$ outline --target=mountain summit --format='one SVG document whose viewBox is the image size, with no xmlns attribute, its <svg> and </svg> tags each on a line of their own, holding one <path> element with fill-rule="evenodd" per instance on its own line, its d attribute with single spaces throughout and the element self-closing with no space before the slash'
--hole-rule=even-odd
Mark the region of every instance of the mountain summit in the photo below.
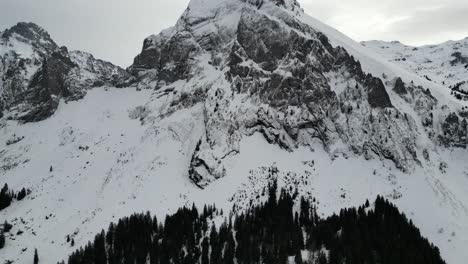
<svg viewBox="0 0 468 264">
<path fill-rule="evenodd" d="M 46 53 L 50 53 L 54 50 L 58 48 L 57 44 L 53 41 L 47 31 L 37 25 L 33 23 L 20 22 L 11 28 L 4 31 L 1 35 L 2 41 L 7 42 L 17 40 L 35 47 L 35 48 L 40 49 L 42 48 L 42 52 Z"/>
</svg>

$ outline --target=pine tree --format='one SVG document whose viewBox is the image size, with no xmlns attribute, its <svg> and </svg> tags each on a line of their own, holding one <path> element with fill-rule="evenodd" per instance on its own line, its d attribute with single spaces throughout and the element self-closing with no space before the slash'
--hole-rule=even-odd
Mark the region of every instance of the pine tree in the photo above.
<svg viewBox="0 0 468 264">
<path fill-rule="evenodd" d="M 6 233 L 10 231 L 12 229 L 13 225 L 9 224 L 7 221 L 6 219 L 3 225 L 3 231 Z"/>
<path fill-rule="evenodd" d="M 220 239 L 217 231 L 214 225 L 213 225 L 210 232 L 210 239 L 211 251 L 210 262 L 213 263 L 220 263 L 221 259 L 221 254 L 222 252 L 220 246 L 221 246 L 219 242 Z"/>
<path fill-rule="evenodd" d="M 34 252 L 34 261 L 33 259 L 34 262 L 32 263 L 37 264 L 39 263 L 39 259 L 37 249 L 37 247 Z"/>
<path fill-rule="evenodd" d="M 0 210 L 1 210 L 9 206 L 11 203 L 13 196 L 9 191 L 8 185 L 5 183 L 4 187 L 1 189 L 0 194 Z"/>
<path fill-rule="evenodd" d="M 209 245 L 208 238 L 205 237 L 203 240 L 202 245 L 202 249 L 201 264 L 208 264 L 210 263 L 209 258 Z"/>
<path fill-rule="evenodd" d="M 25 198 L 25 197 L 27 194 L 26 190 L 27 189 L 23 188 L 21 190 L 17 195 L 17 200 L 20 201 Z"/>
<path fill-rule="evenodd" d="M 324 252 L 323 254 L 322 250 L 318 255 L 317 259 L 315 260 L 315 264 L 328 264 L 327 258 L 325 254 Z"/>
<path fill-rule="evenodd" d="M 98 235 L 95 237 L 94 244 L 94 263 L 107 263 L 107 260 L 105 246 L 105 233 L 103 229 L 102 232 Z"/>
<path fill-rule="evenodd" d="M 294 261 L 295 259 L 295 264 L 301 264 L 303 263 L 301 251 L 299 250 L 298 250 L 295 256 Z"/>
<path fill-rule="evenodd" d="M 1 229 L 0 232 L 0 249 L 2 249 L 5 245 L 5 236 L 3 231 Z"/>
<path fill-rule="evenodd" d="M 232 228 L 228 228 L 229 232 L 227 238 L 224 252 L 223 257 L 223 263 L 226 264 L 233 264 L 234 262 L 234 258 L 236 250 L 235 249 L 235 241 L 233 236 L 231 232 Z M 228 226 L 230 227 L 233 225 L 231 224 Z"/>
</svg>

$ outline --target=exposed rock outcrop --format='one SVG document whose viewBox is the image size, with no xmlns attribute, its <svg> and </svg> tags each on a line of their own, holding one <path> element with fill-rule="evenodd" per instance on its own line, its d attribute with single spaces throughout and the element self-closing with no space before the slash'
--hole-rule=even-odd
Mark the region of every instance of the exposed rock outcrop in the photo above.
<svg viewBox="0 0 468 264">
<path fill-rule="evenodd" d="M 360 63 L 343 48 L 332 46 L 326 36 L 298 19 L 295 12 L 301 12 L 296 1 L 247 1 L 247 6 L 241 0 L 211 8 L 209 13 L 199 13 L 194 0 L 178 22 L 176 26 L 144 41 L 143 50 L 135 59 L 134 64 L 128 69 L 140 82 L 136 85 L 154 87 L 161 90 L 171 90 L 172 95 L 162 91 L 160 96 L 167 96 L 171 102 L 168 107 L 160 109 L 162 118 L 180 109 L 202 104 L 205 110 L 204 133 L 193 153 L 189 169 L 189 177 L 201 187 L 224 175 L 224 160 L 239 151 L 238 144 L 242 136 L 260 133 L 270 142 L 290 151 L 301 145 L 311 145 L 318 140 L 332 155 L 349 152 L 371 158 L 392 159 L 401 170 L 409 170 L 419 162 L 416 146 L 416 121 L 393 107 L 390 97 L 382 80 L 363 71 Z"/>
<path fill-rule="evenodd" d="M 34 122 L 44 120 L 53 114 L 58 106 L 60 99 L 71 100 L 82 98 L 88 89 L 99 86 L 128 86 L 134 78 L 124 70 L 110 63 L 95 59 L 92 55 L 83 52 L 75 51 L 69 52 L 66 47 L 59 47 L 45 30 L 32 23 L 19 23 L 0 34 L 0 45 L 2 49 L 0 56 L 0 113 L 10 119 L 16 119 L 25 122 Z"/>
</svg>

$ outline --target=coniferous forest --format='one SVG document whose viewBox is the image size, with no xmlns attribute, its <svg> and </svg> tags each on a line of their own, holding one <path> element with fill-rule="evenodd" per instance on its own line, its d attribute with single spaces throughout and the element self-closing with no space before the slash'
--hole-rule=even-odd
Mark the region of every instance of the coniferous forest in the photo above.
<svg viewBox="0 0 468 264">
<path fill-rule="evenodd" d="M 206 206 L 202 209 L 193 208 L 181 208 L 174 214 L 161 221 L 148 214 L 135 214 L 110 225 L 107 231 L 103 231 L 95 237 L 94 241 L 70 255 L 66 264 L 195 264 L 275 264 L 279 263 L 342 264 L 374 264 L 420 264 L 445 263 L 440 256 L 438 248 L 422 237 L 418 229 L 394 205 L 379 196 L 373 204 L 366 203 L 358 208 L 344 209 L 337 215 L 322 219 L 318 216 L 312 203 L 302 198 L 296 193 L 278 189 L 275 182 L 268 187 L 269 198 L 265 203 L 253 206 L 242 213 L 226 215 L 214 206 Z M 225 218 L 221 226 L 214 226 L 213 219 Z"/>
<path fill-rule="evenodd" d="M 1 190 L 0 191 L 0 211 L 6 208 L 11 205 L 11 204 L 14 198 L 15 199 L 19 201 L 23 200 L 30 191 L 23 188 L 18 192 L 15 192 L 9 189 L 8 184 L 5 183 Z"/>
</svg>

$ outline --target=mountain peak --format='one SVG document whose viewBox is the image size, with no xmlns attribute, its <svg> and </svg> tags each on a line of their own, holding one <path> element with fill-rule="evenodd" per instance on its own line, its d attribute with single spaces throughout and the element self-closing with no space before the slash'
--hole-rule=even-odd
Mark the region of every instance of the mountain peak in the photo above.
<svg viewBox="0 0 468 264">
<path fill-rule="evenodd" d="M 281 7 L 285 7 L 290 9 L 294 7 L 299 8 L 300 8 L 300 4 L 295 0 L 236 0 L 232 1 L 224 0 L 191 0 L 189 4 L 189 8 L 192 8 L 196 6 L 202 8 L 207 8 L 214 7 L 222 5 L 226 5 L 230 3 L 236 3 L 234 2 L 243 3 L 247 3 L 252 5 L 259 6 L 259 7 L 267 3 L 272 3 L 277 6 Z"/>
<path fill-rule="evenodd" d="M 40 38 L 46 39 L 52 41 L 48 32 L 41 27 L 34 23 L 28 22 L 20 22 L 15 25 L 9 29 L 5 30 L 3 34 L 2 35 L 3 38 L 8 38 L 12 36 L 14 34 L 16 34 L 26 39 L 32 40 L 36 40 Z"/>
<path fill-rule="evenodd" d="M 194 17 L 203 18 L 215 16 L 220 13 L 219 10 L 233 10 L 243 5 L 248 5 L 253 6 L 258 9 L 271 5 L 290 11 L 297 11 L 302 9 L 299 3 L 295 0 L 191 0 L 185 13 L 183 17 Z"/>
<path fill-rule="evenodd" d="M 4 113 L 11 119 L 26 122 L 34 122 L 43 120 L 49 117 L 54 113 L 58 106 L 60 97 L 66 100 L 81 99 L 89 88 L 108 85 L 113 86 L 125 86 L 130 77 L 124 70 L 110 63 L 95 59 L 92 55 L 82 52 L 68 52 L 67 48 L 58 46 L 43 28 L 33 23 L 20 22 L 14 26 L 0 33 L 0 119 Z"/>
<path fill-rule="evenodd" d="M 47 51 L 52 51 L 57 49 L 58 45 L 55 43 L 46 30 L 34 23 L 28 22 L 20 22 L 8 29 L 7 29 L 1 34 L 1 38 L 6 41 L 11 41 L 12 38 L 17 40 L 31 45 L 42 50 Z"/>
<path fill-rule="evenodd" d="M 300 4 L 295 0 L 244 0 L 244 1 L 255 5 L 260 7 L 261 6 L 266 3 L 270 2 L 279 7 L 282 7 L 291 10 L 295 10 L 296 8 L 300 8 Z"/>
</svg>

